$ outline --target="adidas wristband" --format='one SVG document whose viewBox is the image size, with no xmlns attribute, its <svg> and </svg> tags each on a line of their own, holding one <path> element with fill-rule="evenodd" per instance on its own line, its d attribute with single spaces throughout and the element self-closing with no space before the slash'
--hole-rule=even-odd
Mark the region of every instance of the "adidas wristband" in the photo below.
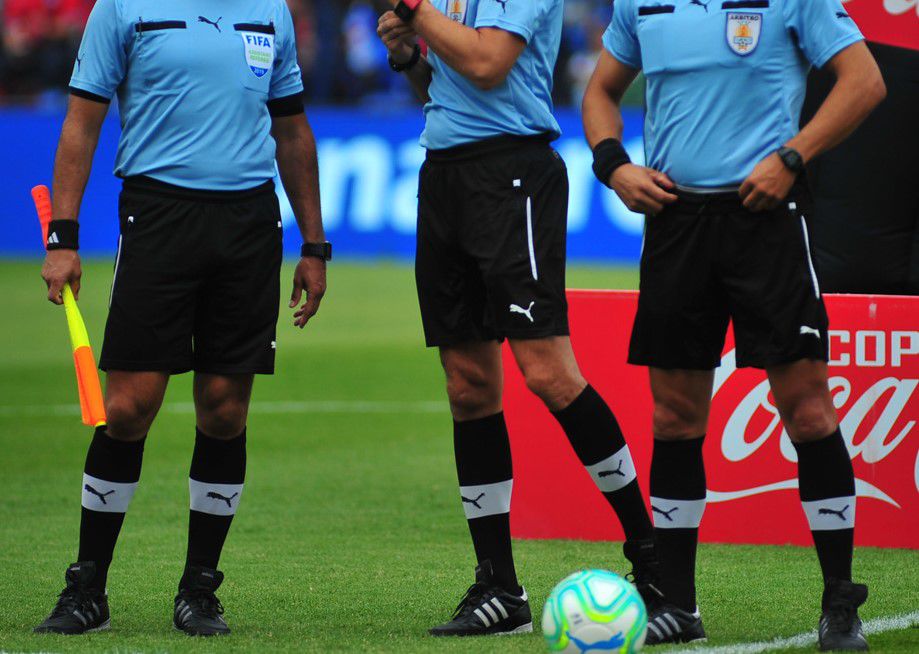
<svg viewBox="0 0 919 654">
<path fill-rule="evenodd" d="M 609 138 L 598 143 L 593 149 L 593 171 L 598 180 L 606 186 L 610 186 L 610 179 L 615 170 L 622 166 L 632 162 L 621 141 L 614 138 Z"/>
<path fill-rule="evenodd" d="M 48 236 L 46 247 L 49 251 L 62 249 L 79 250 L 79 223 L 75 220 L 62 219 L 64 220 L 51 220 L 48 227 Z"/>
</svg>

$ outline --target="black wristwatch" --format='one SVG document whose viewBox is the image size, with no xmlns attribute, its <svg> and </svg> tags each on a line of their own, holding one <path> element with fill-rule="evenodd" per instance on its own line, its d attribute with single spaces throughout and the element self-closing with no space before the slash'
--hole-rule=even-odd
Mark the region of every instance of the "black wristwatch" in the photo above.
<svg viewBox="0 0 919 654">
<path fill-rule="evenodd" d="M 805 166 L 803 158 L 797 150 L 786 146 L 784 146 L 778 149 L 777 153 L 786 167 L 792 172 L 796 174 L 800 174 L 804 170 Z"/>
<path fill-rule="evenodd" d="M 301 257 L 309 257 L 318 258 L 327 261 L 332 260 L 332 244 L 327 241 L 322 243 L 304 243 L 301 247 Z"/>
<path fill-rule="evenodd" d="M 421 56 L 421 50 L 419 45 L 415 44 L 411 57 L 407 62 L 401 63 L 395 61 L 390 54 L 388 57 L 388 62 L 391 69 L 395 72 L 400 73 L 411 69 L 417 64 Z"/>
</svg>

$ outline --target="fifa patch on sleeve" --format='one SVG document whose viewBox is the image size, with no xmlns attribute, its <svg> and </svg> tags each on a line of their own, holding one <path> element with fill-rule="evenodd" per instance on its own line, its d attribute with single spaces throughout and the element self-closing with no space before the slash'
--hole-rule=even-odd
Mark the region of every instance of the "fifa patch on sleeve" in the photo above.
<svg viewBox="0 0 919 654">
<path fill-rule="evenodd" d="M 459 23 L 464 24 L 465 22 L 467 11 L 467 0 L 448 0 L 448 10 L 447 15 L 452 20 Z"/>
<path fill-rule="evenodd" d="M 736 55 L 746 56 L 755 51 L 759 43 L 762 30 L 763 15 L 758 13 L 749 13 L 729 12 L 726 17 L 727 22 L 726 35 L 728 46 Z"/>
<path fill-rule="evenodd" d="M 274 59 L 274 34 L 268 34 L 242 31 L 240 34 L 243 41 L 246 61 L 250 69 L 255 76 L 259 78 L 263 77 L 271 69 Z"/>
</svg>

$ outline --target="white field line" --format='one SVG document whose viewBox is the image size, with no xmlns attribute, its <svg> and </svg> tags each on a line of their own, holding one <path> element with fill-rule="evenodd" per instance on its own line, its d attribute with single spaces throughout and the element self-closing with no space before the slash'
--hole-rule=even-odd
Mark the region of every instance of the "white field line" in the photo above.
<svg viewBox="0 0 919 654">
<path fill-rule="evenodd" d="M 657 654 L 755 654 L 791 648 L 812 647 L 816 645 L 817 639 L 817 630 L 792 636 L 765 641 L 709 647 L 703 645 L 698 647 L 686 646 L 664 650 Z M 877 618 L 865 621 L 863 625 L 864 631 L 867 635 L 908 629 L 915 626 L 919 626 L 919 610 L 910 613 L 894 616 Z"/>
<path fill-rule="evenodd" d="M 267 414 L 271 415 L 292 414 L 385 414 L 412 413 L 416 414 L 445 413 L 449 411 L 446 401 L 331 400 L 317 400 L 313 401 L 255 401 L 250 406 L 250 414 Z M 55 404 L 51 405 L 0 405 L 0 417 L 69 417 L 81 415 L 78 404 Z M 194 413 L 194 405 L 190 402 L 174 402 L 164 404 L 160 413 L 179 414 L 185 415 Z"/>
</svg>

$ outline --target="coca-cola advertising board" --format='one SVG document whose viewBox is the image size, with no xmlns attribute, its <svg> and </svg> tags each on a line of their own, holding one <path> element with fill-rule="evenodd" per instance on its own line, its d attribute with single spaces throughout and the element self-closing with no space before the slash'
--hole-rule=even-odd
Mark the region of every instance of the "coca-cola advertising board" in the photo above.
<svg viewBox="0 0 919 654">
<path fill-rule="evenodd" d="M 919 335 L 919 298 L 882 296 L 826 296 L 830 319 L 830 387 L 857 477 L 857 545 L 919 549 Z M 807 544 L 811 539 L 797 495 L 796 454 L 781 425 L 763 371 L 735 367 L 733 336 L 729 334 L 720 369 L 716 370 L 711 417 L 705 447 L 708 499 L 700 537 L 709 542 Z M 505 348 L 506 378 L 505 402 L 514 458 L 513 532 L 516 537 L 621 540 L 623 536 L 615 516 L 572 451 L 561 429 L 540 402 L 528 391 L 509 353 Z M 572 339 L 577 358 L 587 379 L 608 401 L 626 434 L 646 497 L 652 447 L 651 418 L 652 407 L 646 369 L 626 364 L 628 341 L 637 304 L 636 292 L 604 291 L 573 291 L 569 293 Z"/>
<path fill-rule="evenodd" d="M 919 50 L 919 0 L 844 0 L 846 10 L 860 28 L 868 40 L 889 45 Z"/>
</svg>

